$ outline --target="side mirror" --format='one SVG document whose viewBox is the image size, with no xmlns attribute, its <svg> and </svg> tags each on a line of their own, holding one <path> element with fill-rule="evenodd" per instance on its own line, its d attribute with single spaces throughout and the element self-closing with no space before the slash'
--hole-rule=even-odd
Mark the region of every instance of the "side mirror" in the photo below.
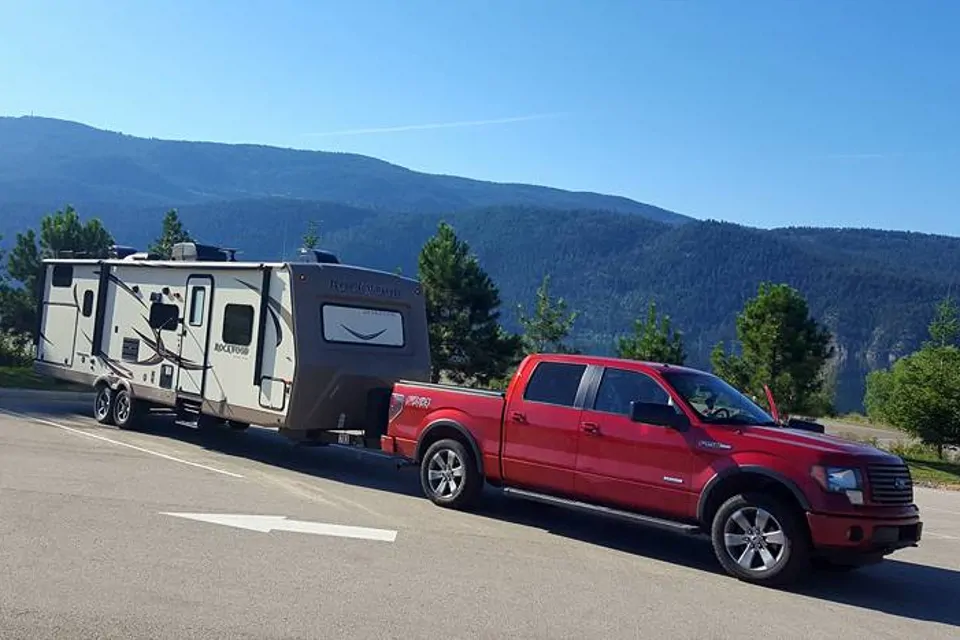
<svg viewBox="0 0 960 640">
<path fill-rule="evenodd" d="M 669 405 L 634 401 L 630 405 L 630 416 L 632 421 L 636 422 L 669 427 L 681 431 L 688 429 L 690 425 L 689 420 L 686 415 Z"/>
</svg>

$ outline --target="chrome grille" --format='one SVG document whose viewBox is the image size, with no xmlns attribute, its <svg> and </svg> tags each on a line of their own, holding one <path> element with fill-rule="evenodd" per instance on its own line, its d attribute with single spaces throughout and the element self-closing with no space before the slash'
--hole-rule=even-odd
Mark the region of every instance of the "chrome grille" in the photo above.
<svg viewBox="0 0 960 640">
<path fill-rule="evenodd" d="M 893 505 L 912 504 L 914 499 L 912 479 L 908 467 L 902 464 L 872 464 L 867 466 L 867 477 L 869 485 L 871 502 L 876 504 Z"/>
</svg>

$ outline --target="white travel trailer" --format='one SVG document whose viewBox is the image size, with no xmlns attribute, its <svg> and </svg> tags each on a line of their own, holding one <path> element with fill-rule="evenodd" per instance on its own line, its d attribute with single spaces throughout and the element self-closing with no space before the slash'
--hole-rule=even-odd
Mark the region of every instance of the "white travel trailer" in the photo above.
<svg viewBox="0 0 960 640">
<path fill-rule="evenodd" d="M 295 440 L 312 440 L 336 431 L 362 431 L 366 441 L 378 440 L 386 425 L 392 384 L 399 379 L 429 381 L 430 360 L 424 296 L 417 280 L 342 263 L 325 251 L 308 252 L 308 261 L 275 263 L 237 262 L 230 251 L 190 243 L 175 245 L 172 260 L 156 260 L 147 254 L 125 251 L 110 259 L 45 259 L 35 370 L 51 377 L 90 385 L 96 390 L 95 415 L 99 421 L 130 429 L 143 409 L 163 406 L 176 410 L 182 423 L 196 427 L 222 422 L 240 429 L 252 424 L 274 427 Z"/>
</svg>

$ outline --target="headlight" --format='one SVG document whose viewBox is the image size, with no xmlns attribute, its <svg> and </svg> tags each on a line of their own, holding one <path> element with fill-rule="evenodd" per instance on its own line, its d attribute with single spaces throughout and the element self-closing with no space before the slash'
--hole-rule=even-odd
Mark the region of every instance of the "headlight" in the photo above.
<svg viewBox="0 0 960 640">
<path fill-rule="evenodd" d="M 825 491 L 832 493 L 838 493 L 845 494 L 852 504 L 863 504 L 862 483 L 862 477 L 859 469 L 848 467 L 836 467 L 814 466 L 811 471 L 813 476 Z"/>
</svg>

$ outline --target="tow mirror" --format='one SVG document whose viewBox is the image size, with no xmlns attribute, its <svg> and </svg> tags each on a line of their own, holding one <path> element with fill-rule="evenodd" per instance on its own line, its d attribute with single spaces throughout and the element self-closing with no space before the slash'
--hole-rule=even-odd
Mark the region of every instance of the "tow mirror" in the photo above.
<svg viewBox="0 0 960 640">
<path fill-rule="evenodd" d="M 636 422 L 669 427 L 682 431 L 687 429 L 690 425 L 688 418 L 672 406 L 664 404 L 633 401 L 630 405 L 630 416 L 632 421 Z"/>
<path fill-rule="evenodd" d="M 816 422 L 796 419 L 794 418 L 790 418 L 785 425 L 787 428 L 808 431 L 815 433 L 825 433 L 825 426 Z"/>
</svg>

